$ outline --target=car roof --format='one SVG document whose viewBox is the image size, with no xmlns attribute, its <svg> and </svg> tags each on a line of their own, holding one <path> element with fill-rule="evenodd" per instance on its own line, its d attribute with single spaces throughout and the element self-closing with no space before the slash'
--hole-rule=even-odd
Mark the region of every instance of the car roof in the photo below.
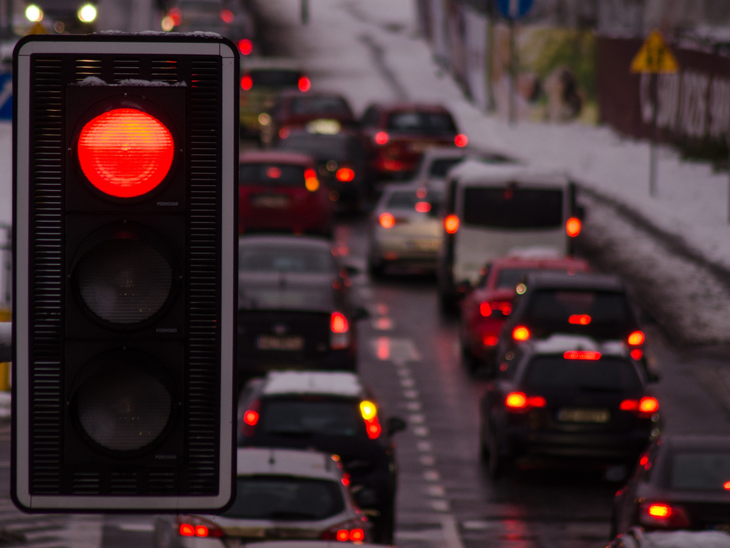
<svg viewBox="0 0 730 548">
<path fill-rule="evenodd" d="M 625 287 L 619 277 L 614 275 L 581 272 L 572 274 L 565 272 L 534 272 L 528 274 L 525 279 L 528 290 L 547 288 L 564 289 L 584 289 L 588 290 L 593 289 L 601 291 L 625 291 Z"/>
<path fill-rule="evenodd" d="M 469 158 L 453 167 L 449 173 L 451 178 L 458 180 L 459 184 L 473 186 L 488 186 L 503 185 L 510 182 L 533 185 L 558 186 L 565 186 L 570 182 L 566 174 L 558 171 L 537 168 L 514 163 L 486 163 L 482 161 Z"/>
<path fill-rule="evenodd" d="M 531 350 L 531 355 L 549 355 L 562 354 L 568 351 L 586 351 L 599 352 L 604 356 L 620 357 L 623 358 L 628 357 L 628 349 L 619 341 L 596 342 L 593 338 L 581 335 L 555 334 L 547 338 L 534 341 L 526 346 Z"/>
<path fill-rule="evenodd" d="M 241 153 L 239 157 L 239 163 L 252 163 L 275 162 L 308 166 L 313 162 L 312 157 L 308 155 L 296 152 L 275 150 L 268 150 L 266 151 L 249 151 Z"/>
<path fill-rule="evenodd" d="M 282 475 L 339 481 L 342 474 L 341 470 L 331 455 L 317 451 L 288 449 L 247 447 L 237 449 L 237 476 L 260 475 Z"/>
<path fill-rule="evenodd" d="M 305 235 L 271 234 L 249 234 L 239 236 L 239 246 L 254 245 L 280 245 L 309 247 L 326 249 L 332 251 L 332 243 L 324 237 Z"/>
<path fill-rule="evenodd" d="M 268 373 L 262 388 L 262 395 L 267 396 L 296 394 L 319 395 L 328 395 L 344 397 L 361 397 L 364 393 L 364 388 L 358 376 L 354 373 L 335 371 L 273 371 Z"/>
</svg>

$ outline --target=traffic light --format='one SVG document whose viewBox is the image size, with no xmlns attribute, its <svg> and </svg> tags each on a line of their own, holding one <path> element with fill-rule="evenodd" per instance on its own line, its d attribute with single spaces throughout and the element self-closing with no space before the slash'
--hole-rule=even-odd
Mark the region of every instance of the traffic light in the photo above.
<svg viewBox="0 0 730 548">
<path fill-rule="evenodd" d="M 32 36 L 19 41 L 14 53 L 15 97 L 19 97 L 14 115 L 14 313 L 12 497 L 25 511 L 175 511 L 203 511 L 224 508 L 233 497 L 236 306 L 237 103 L 238 55 L 235 45 L 215 35 L 128 35 L 113 33 L 87 36 Z"/>
</svg>

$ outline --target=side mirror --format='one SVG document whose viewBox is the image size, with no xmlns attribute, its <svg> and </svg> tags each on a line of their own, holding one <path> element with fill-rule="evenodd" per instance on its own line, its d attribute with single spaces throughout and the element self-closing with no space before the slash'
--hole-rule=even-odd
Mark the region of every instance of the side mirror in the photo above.
<svg viewBox="0 0 730 548">
<path fill-rule="evenodd" d="M 370 314 L 369 312 L 366 308 L 362 307 L 357 307 L 354 311 L 352 317 L 352 321 L 357 321 L 369 318 Z"/>
<path fill-rule="evenodd" d="M 393 435 L 398 432 L 405 430 L 407 426 L 407 424 L 405 420 L 399 417 L 394 417 L 389 418 L 386 423 L 386 432 L 389 437 Z"/>
</svg>

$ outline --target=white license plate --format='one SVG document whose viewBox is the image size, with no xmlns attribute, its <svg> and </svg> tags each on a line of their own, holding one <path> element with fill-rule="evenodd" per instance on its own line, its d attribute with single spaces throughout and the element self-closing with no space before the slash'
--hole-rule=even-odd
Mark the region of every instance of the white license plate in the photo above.
<svg viewBox="0 0 730 548">
<path fill-rule="evenodd" d="M 595 409 L 573 408 L 563 408 L 558 411 L 557 417 L 559 421 L 564 422 L 587 423 L 608 423 L 610 416 L 610 412 L 606 409 Z"/>
<path fill-rule="evenodd" d="M 282 209 L 288 207 L 289 203 L 289 197 L 284 195 L 259 195 L 252 197 L 252 203 L 255 207 L 275 209 Z"/>
<path fill-rule="evenodd" d="M 304 338 L 300 336 L 290 336 L 284 337 L 265 335 L 258 336 L 256 345 L 258 349 L 263 350 L 296 351 L 302 350 L 304 346 Z"/>
</svg>

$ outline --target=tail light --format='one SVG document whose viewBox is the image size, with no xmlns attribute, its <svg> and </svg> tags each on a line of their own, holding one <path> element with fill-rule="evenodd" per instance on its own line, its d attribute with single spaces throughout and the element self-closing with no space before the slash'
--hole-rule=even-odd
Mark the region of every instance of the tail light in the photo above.
<svg viewBox="0 0 730 548">
<path fill-rule="evenodd" d="M 488 335 L 483 338 L 482 343 L 484 346 L 489 347 L 493 347 L 497 346 L 498 342 L 498 337 L 494 335 Z"/>
<path fill-rule="evenodd" d="M 414 207 L 417 212 L 422 213 L 427 213 L 431 211 L 432 207 L 431 203 L 424 201 L 420 201 L 416 203 Z"/>
<path fill-rule="evenodd" d="M 384 145 L 388 143 L 390 139 L 389 135 L 387 132 L 381 131 L 375 134 L 373 139 L 376 144 L 380 145 Z"/>
<path fill-rule="evenodd" d="M 641 504 L 639 514 L 639 521 L 642 525 L 661 528 L 682 529 L 690 527 L 690 522 L 686 512 L 681 506 L 658 502 L 645 502 Z"/>
<path fill-rule="evenodd" d="M 591 316 L 586 314 L 574 314 L 569 316 L 568 320 L 569 324 L 574 325 L 589 325 L 591 322 Z"/>
<path fill-rule="evenodd" d="M 336 173 L 336 177 L 338 181 L 343 182 L 348 182 L 353 181 L 355 177 L 355 173 L 353 169 L 347 167 L 343 167 L 338 169 Z"/>
<path fill-rule="evenodd" d="M 642 350 L 638 348 L 633 348 L 630 352 L 631 357 L 635 360 L 641 360 L 643 357 L 643 350 Z"/>
<path fill-rule="evenodd" d="M 468 138 L 466 135 L 462 134 L 457 134 L 454 140 L 456 146 L 459 147 L 465 147 L 468 143 Z"/>
<path fill-rule="evenodd" d="M 523 326 L 518 326 L 513 329 L 512 336 L 513 340 L 518 341 L 525 341 L 529 339 L 531 335 L 530 331 L 527 327 Z"/>
<path fill-rule="evenodd" d="M 449 234 L 455 234 L 458 230 L 460 224 L 459 219 L 456 215 L 452 214 L 447 216 L 444 220 L 444 227 L 445 231 Z"/>
<path fill-rule="evenodd" d="M 564 359 L 571 360 L 584 360 L 595 361 L 601 359 L 601 353 L 596 351 L 566 351 L 563 355 Z"/>
<path fill-rule="evenodd" d="M 242 75 L 240 82 L 241 88 L 246 91 L 250 90 L 252 88 L 253 84 L 253 80 L 251 76 L 247 74 L 243 76 Z"/>
<path fill-rule="evenodd" d="M 199 517 L 193 516 L 177 516 L 178 532 L 179 536 L 192 537 L 200 537 L 204 538 L 208 537 L 217 538 L 221 538 L 225 536 L 224 531 L 214 523 Z"/>
<path fill-rule="evenodd" d="M 251 40 L 247 39 L 241 39 L 238 43 L 238 49 L 242 55 L 250 55 L 253 50 L 253 44 Z"/>
<path fill-rule="evenodd" d="M 311 192 L 315 192 L 319 187 L 319 181 L 317 177 L 314 169 L 309 168 L 306 169 L 304 174 L 305 180 L 305 186 L 307 190 Z"/>
<path fill-rule="evenodd" d="M 496 310 L 500 311 L 504 316 L 508 316 L 511 312 L 512 307 L 511 303 L 502 301 L 485 302 L 480 303 L 480 312 L 481 316 L 486 317 L 491 316 L 492 312 Z"/>
<path fill-rule="evenodd" d="M 567 220 L 566 225 L 566 232 L 569 237 L 575 237 L 579 235 L 581 231 L 582 225 L 581 220 L 575 217 L 572 217 Z"/>
<path fill-rule="evenodd" d="M 307 92 L 311 87 L 311 82 L 309 78 L 305 76 L 301 76 L 298 81 L 298 87 L 301 92 Z"/>
<path fill-rule="evenodd" d="M 365 421 L 367 434 L 370 439 L 377 439 L 380 435 L 382 431 L 382 428 L 379 422 L 377 414 L 377 406 L 372 402 L 364 399 L 360 404 L 360 411 L 364 421 Z"/>
<path fill-rule="evenodd" d="M 619 407 L 621 410 L 633 412 L 640 417 L 647 418 L 659 410 L 659 402 L 655 397 L 645 396 L 639 400 L 631 399 L 626 399 L 621 402 Z"/>
<path fill-rule="evenodd" d="M 546 401 L 544 397 L 540 396 L 528 396 L 522 392 L 510 392 L 505 398 L 505 405 L 508 411 L 513 412 L 525 412 L 532 408 L 541 408 L 546 406 Z"/>
<path fill-rule="evenodd" d="M 362 521 L 354 520 L 336 526 L 324 531 L 320 537 L 323 540 L 334 540 L 342 542 L 363 542 L 366 538 L 366 533 L 363 526 L 364 518 Z"/>
<path fill-rule="evenodd" d="M 395 219 L 393 215 L 389 213 L 385 212 L 379 216 L 379 222 L 382 227 L 387 229 L 392 228 L 395 224 Z"/>
<path fill-rule="evenodd" d="M 279 129 L 278 135 L 280 139 L 285 139 L 289 137 L 290 132 L 289 128 L 285 127 L 283 127 Z"/>
<path fill-rule="evenodd" d="M 331 313 L 330 327 L 331 331 L 330 336 L 330 347 L 333 349 L 343 349 L 348 347 L 350 342 L 349 329 L 349 323 L 346 317 L 341 313 L 336 311 Z"/>
<path fill-rule="evenodd" d="M 240 429 L 241 434 L 248 437 L 252 436 L 254 432 L 254 429 L 258 422 L 260 417 L 259 415 L 260 401 L 255 399 L 244 413 L 241 420 Z"/>
<path fill-rule="evenodd" d="M 222 9 L 219 14 L 220 18 L 223 22 L 227 24 L 231 24 L 233 22 L 235 17 L 232 11 L 228 9 Z"/>
<path fill-rule="evenodd" d="M 627 341 L 629 345 L 634 346 L 638 346 L 643 344 L 645 340 L 645 336 L 643 332 L 638 330 L 631 333 L 628 337 Z"/>
</svg>

